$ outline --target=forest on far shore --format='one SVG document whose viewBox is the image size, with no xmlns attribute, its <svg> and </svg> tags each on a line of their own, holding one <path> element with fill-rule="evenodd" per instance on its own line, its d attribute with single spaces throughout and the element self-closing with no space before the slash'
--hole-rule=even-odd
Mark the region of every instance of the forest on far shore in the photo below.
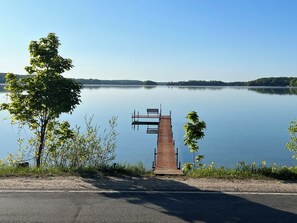
<svg viewBox="0 0 297 223">
<path fill-rule="evenodd" d="M 175 82 L 169 81 L 171 82 L 157 82 L 149 80 L 144 81 L 136 80 L 111 80 L 89 79 L 85 79 L 81 78 L 77 79 L 72 79 L 82 84 L 89 85 L 147 85 L 154 86 L 158 85 L 177 86 L 260 86 L 283 87 L 297 87 L 297 77 L 268 77 L 266 78 L 260 78 L 255 80 L 243 82 L 244 81 L 226 82 L 213 80 L 209 81 L 199 80 L 179 81 Z M 5 79 L 6 73 L 0 73 L 0 83 L 5 84 Z M 17 75 L 21 78 L 27 75 Z"/>
</svg>

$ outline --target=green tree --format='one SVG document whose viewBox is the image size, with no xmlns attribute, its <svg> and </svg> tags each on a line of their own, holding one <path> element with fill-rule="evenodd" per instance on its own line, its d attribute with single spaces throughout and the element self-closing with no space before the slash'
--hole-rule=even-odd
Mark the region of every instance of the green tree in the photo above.
<svg viewBox="0 0 297 223">
<path fill-rule="evenodd" d="M 3 103 L 0 108 L 9 111 L 13 123 L 19 123 L 23 125 L 28 125 L 30 129 L 34 131 L 36 138 L 36 149 L 35 154 L 36 164 L 39 168 L 41 164 L 41 159 L 46 139 L 47 133 L 52 123 L 56 122 L 61 113 L 71 113 L 80 102 L 80 95 L 81 85 L 74 81 L 63 77 L 62 73 L 69 70 L 73 67 L 71 59 L 65 59 L 59 55 L 58 50 L 60 43 L 58 37 L 53 33 L 49 33 L 47 37 L 42 38 L 38 41 L 31 41 L 29 46 L 30 58 L 30 66 L 25 67 L 25 70 L 31 75 L 18 79 L 16 75 L 10 73 L 6 75 L 6 81 L 9 99 L 9 103 Z"/>
<path fill-rule="evenodd" d="M 195 159 L 198 164 L 204 157 L 203 155 L 199 155 L 195 157 L 195 153 L 199 150 L 198 140 L 203 138 L 204 136 L 205 135 L 203 131 L 206 127 L 206 123 L 203 121 L 199 121 L 199 117 L 195 111 L 190 111 L 186 117 L 188 121 L 184 126 L 185 133 L 184 138 L 184 144 L 189 147 L 191 153 L 192 151 L 193 155 L 193 163 L 195 163 Z M 189 164 L 185 165 L 189 167 Z"/>
<path fill-rule="evenodd" d="M 294 153 L 295 154 L 291 157 L 297 159 L 297 123 L 296 121 L 292 121 L 291 124 L 288 129 L 289 132 L 291 137 L 289 142 L 286 144 L 286 148 Z"/>
</svg>

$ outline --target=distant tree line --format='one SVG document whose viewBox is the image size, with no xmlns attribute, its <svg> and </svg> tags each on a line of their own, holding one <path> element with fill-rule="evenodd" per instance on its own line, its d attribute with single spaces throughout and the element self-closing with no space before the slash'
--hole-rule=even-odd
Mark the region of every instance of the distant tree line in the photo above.
<svg viewBox="0 0 297 223">
<path fill-rule="evenodd" d="M 290 81 L 290 86 L 293 87 L 297 87 L 297 78 L 292 78 Z"/>
<path fill-rule="evenodd" d="M 261 78 L 256 80 L 250 81 L 247 82 L 247 86 L 297 86 L 297 78 L 295 77 L 271 77 L 269 78 Z"/>
<path fill-rule="evenodd" d="M 82 84 L 87 84 L 104 85 L 158 85 L 158 83 L 150 80 L 145 81 L 133 80 L 108 80 L 90 79 L 72 79 Z"/>
<path fill-rule="evenodd" d="M 142 81 L 134 80 L 108 80 L 90 79 L 73 79 L 76 81 L 82 84 L 89 84 L 106 85 L 112 85 L 110 84 L 117 85 L 142 85 L 143 83 Z"/>
<path fill-rule="evenodd" d="M 187 81 L 169 82 L 166 84 L 169 86 L 246 86 L 246 83 L 244 82 L 231 82 L 215 81 L 211 81 L 193 80 L 189 80 L 191 81 Z"/>
<path fill-rule="evenodd" d="M 109 80 L 89 79 L 73 79 L 82 84 L 86 84 L 109 85 L 145 85 L 154 86 L 158 85 L 177 86 L 274 86 L 285 87 L 289 86 L 293 87 L 297 87 L 297 78 L 293 77 L 270 77 L 268 78 L 262 78 L 250 81 L 244 82 L 239 81 L 231 82 L 227 82 L 212 80 L 211 81 L 197 80 L 182 81 L 174 82 L 156 82 L 149 80 L 145 81 L 133 80 Z"/>
<path fill-rule="evenodd" d="M 143 85 L 154 86 L 158 85 L 177 86 L 258 86 L 285 87 L 289 86 L 293 87 L 297 87 L 297 77 L 269 77 L 267 78 L 260 78 L 255 80 L 244 82 L 237 81 L 235 82 L 226 82 L 213 80 L 209 81 L 199 80 L 179 81 L 175 82 L 156 82 L 149 80 L 144 81 L 136 80 L 111 80 L 89 79 L 81 79 L 83 78 L 76 79 L 72 79 L 82 84 L 97 85 Z M 5 83 L 5 79 L 6 73 L 0 73 L 0 83 Z M 19 77 L 23 77 L 27 75 L 17 75 Z"/>
<path fill-rule="evenodd" d="M 270 77 L 268 78 L 262 78 L 250 81 L 244 82 L 238 82 L 240 81 L 234 82 L 213 81 L 190 80 L 190 81 L 169 82 L 168 81 L 167 85 L 172 86 L 267 86 L 274 87 L 272 86 L 285 87 L 289 86 L 293 87 L 297 87 L 297 78 L 295 77 Z"/>
</svg>

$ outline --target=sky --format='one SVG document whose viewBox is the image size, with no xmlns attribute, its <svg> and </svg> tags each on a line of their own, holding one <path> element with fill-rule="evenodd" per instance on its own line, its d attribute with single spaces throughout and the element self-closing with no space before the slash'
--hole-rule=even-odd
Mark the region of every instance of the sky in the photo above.
<svg viewBox="0 0 297 223">
<path fill-rule="evenodd" d="M 29 56 L 28 47 L 31 40 L 38 40 L 51 32 L 56 33 L 61 43 L 59 50 L 61 56 L 72 59 L 74 68 L 63 75 L 67 77 L 106 79 L 110 80 L 125 79 L 164 81 L 205 80 L 240 81 L 252 80 L 262 77 L 287 76 L 297 77 L 297 0 L 291 0 L 0 0 L 0 72 L 10 72 L 18 74 L 26 74 L 24 67 L 29 65 Z"/>
</svg>

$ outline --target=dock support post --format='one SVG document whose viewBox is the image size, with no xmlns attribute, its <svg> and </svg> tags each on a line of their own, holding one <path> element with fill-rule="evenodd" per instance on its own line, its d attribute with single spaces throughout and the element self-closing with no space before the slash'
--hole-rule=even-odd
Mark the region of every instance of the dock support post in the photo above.
<svg viewBox="0 0 297 223">
<path fill-rule="evenodd" d="M 178 158 L 178 148 L 176 148 L 176 154 L 175 152 L 176 158 L 176 163 L 177 169 L 179 169 Z"/>
<path fill-rule="evenodd" d="M 154 157 L 153 166 L 153 170 L 156 166 L 156 160 L 157 152 L 155 147 L 154 152 Z"/>
</svg>

